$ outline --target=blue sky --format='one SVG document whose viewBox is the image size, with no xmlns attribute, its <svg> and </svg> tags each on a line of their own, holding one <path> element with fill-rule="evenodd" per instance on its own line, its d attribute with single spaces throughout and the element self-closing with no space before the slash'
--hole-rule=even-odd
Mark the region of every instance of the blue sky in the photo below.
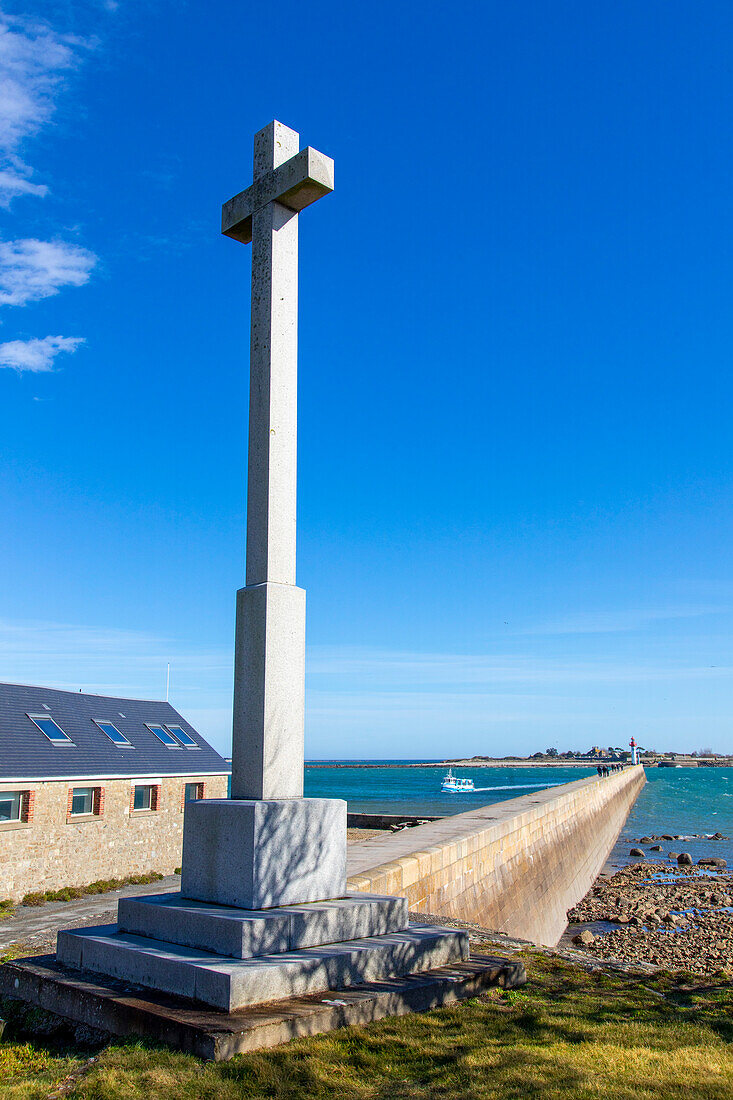
<svg viewBox="0 0 733 1100">
<path fill-rule="evenodd" d="M 221 750 L 230 739 L 234 593 L 243 583 L 250 249 L 219 236 L 220 204 L 250 183 L 252 133 L 276 117 L 336 161 L 336 191 L 301 217 L 299 509 L 299 583 L 308 590 L 308 756 L 433 757 L 626 743 L 631 735 L 654 747 L 733 749 L 731 349 L 733 345 L 730 116 L 733 9 L 728 2 L 495 2 L 247 5 L 224 0 L 37 2 L 3 3 L 0 54 L 0 678 L 161 698 L 172 661 L 172 699 Z"/>
</svg>

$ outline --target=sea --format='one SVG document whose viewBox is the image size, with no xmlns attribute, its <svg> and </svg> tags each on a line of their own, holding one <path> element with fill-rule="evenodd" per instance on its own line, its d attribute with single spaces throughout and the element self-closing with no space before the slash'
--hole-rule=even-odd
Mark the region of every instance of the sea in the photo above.
<svg viewBox="0 0 733 1100">
<path fill-rule="evenodd" d="M 454 776 L 474 779 L 475 792 L 443 795 L 440 788 L 446 767 L 400 766 L 414 761 L 385 760 L 381 761 L 309 761 L 305 771 L 305 795 L 346 799 L 350 812 L 438 816 L 460 813 L 596 774 L 596 767 L 453 767 Z M 733 768 L 646 768 L 647 782 L 630 814 L 609 859 L 609 865 L 619 867 L 635 861 L 628 851 L 643 836 L 668 834 L 679 835 L 686 839 L 663 843 L 663 853 L 650 856 L 666 855 L 669 850 L 690 852 L 695 860 L 712 855 L 727 859 L 729 867 L 733 867 L 733 789 Z M 716 831 L 725 835 L 725 841 L 709 839 Z"/>
</svg>

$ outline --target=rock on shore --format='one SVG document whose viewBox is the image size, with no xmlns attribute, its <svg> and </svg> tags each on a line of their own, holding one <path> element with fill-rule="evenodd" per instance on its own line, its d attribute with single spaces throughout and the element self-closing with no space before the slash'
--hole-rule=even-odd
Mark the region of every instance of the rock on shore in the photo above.
<svg viewBox="0 0 733 1100">
<path fill-rule="evenodd" d="M 600 880 L 589 893 L 567 916 L 572 925 L 608 920 L 616 926 L 613 930 L 596 934 L 590 942 L 580 934 L 572 940 L 597 957 L 618 960 L 626 964 L 641 963 L 675 971 L 679 970 L 708 975 L 724 970 L 733 970 L 733 912 L 726 911 L 733 906 L 733 877 L 725 873 L 709 875 L 686 866 L 669 868 L 657 863 L 644 862 L 625 868 L 606 880 Z"/>
</svg>

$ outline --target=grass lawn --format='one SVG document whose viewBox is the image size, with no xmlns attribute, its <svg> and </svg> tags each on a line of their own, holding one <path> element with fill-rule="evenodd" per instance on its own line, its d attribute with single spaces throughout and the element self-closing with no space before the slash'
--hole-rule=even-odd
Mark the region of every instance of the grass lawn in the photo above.
<svg viewBox="0 0 733 1100">
<path fill-rule="evenodd" d="M 217 1065 L 142 1043 L 117 1041 L 97 1051 L 66 1047 L 58 1036 L 38 1035 L 39 1013 L 30 1020 L 10 1017 L 5 1039 L 0 1041 L 0 1097 L 4 1100 L 57 1097 L 115 1100 L 229 1100 L 236 1098 L 395 1100 L 418 1097 L 464 1100 L 523 1100 L 527 1097 L 630 1100 L 729 1100 L 733 1095 L 733 982 L 727 977 L 705 982 L 677 977 L 637 978 L 605 972 L 590 974 L 562 960 L 531 953 L 526 959 L 530 983 L 519 992 L 494 992 L 455 1007 L 337 1031 Z"/>
</svg>

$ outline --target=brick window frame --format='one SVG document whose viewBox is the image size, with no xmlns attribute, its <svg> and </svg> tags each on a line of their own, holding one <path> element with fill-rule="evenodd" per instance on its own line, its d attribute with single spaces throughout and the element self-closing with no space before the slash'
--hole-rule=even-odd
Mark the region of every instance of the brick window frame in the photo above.
<svg viewBox="0 0 733 1100">
<path fill-rule="evenodd" d="M 158 812 L 161 807 L 161 784 L 152 784 L 144 781 L 139 783 L 132 782 L 130 792 L 129 813 L 130 817 L 147 813 Z M 135 809 L 134 803 L 136 787 L 151 787 L 151 803 L 149 808 L 141 809 Z"/>
<path fill-rule="evenodd" d="M 183 783 L 181 790 L 180 807 L 181 812 L 183 812 L 185 808 L 186 796 L 186 789 L 190 781 L 187 781 Z M 200 781 L 196 783 L 197 789 L 197 801 L 205 798 L 205 781 Z"/>
<path fill-rule="evenodd" d="M 34 789 L 14 788 L 11 793 L 17 793 L 20 795 L 19 818 L 0 823 L 0 829 L 5 830 L 15 828 L 19 826 L 31 824 L 34 818 L 36 793 Z"/>
<path fill-rule="evenodd" d="M 33 820 L 35 809 L 35 790 L 30 789 L 22 791 L 20 819 L 22 823 L 30 824 Z"/>
<path fill-rule="evenodd" d="M 72 812 L 74 787 L 68 788 L 66 822 L 68 824 L 77 821 L 86 821 L 92 818 L 102 816 L 104 811 L 105 795 L 105 788 L 97 785 L 92 788 L 93 793 L 92 800 L 92 814 L 73 814 Z"/>
</svg>

